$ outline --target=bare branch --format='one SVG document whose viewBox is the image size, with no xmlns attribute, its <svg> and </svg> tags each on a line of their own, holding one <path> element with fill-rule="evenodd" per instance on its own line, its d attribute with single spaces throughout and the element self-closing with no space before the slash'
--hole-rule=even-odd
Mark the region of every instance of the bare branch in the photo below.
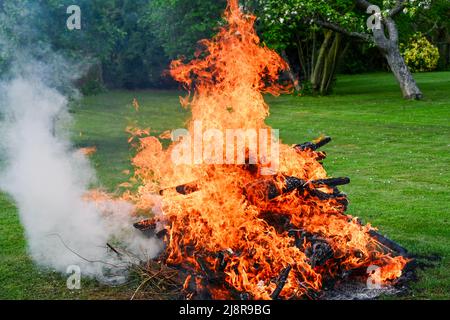
<svg viewBox="0 0 450 320">
<path fill-rule="evenodd" d="M 389 11 L 387 15 L 389 17 L 393 17 L 402 12 L 406 5 L 405 2 L 405 0 L 397 0 L 395 6 L 391 9 Z M 355 0 L 357 7 L 364 11 L 366 11 L 368 7 L 369 7 L 373 4 L 371 2 L 364 0 Z"/>
<path fill-rule="evenodd" d="M 372 38 L 369 34 L 357 32 L 353 32 L 346 29 L 336 24 L 330 22 L 319 20 L 314 20 L 314 23 L 327 29 L 333 30 L 334 31 L 351 37 L 360 39 L 368 42 L 372 42 Z"/>
<path fill-rule="evenodd" d="M 362 10 L 366 11 L 368 7 L 372 5 L 373 4 L 368 1 L 364 0 L 355 0 L 357 6 Z"/>
<path fill-rule="evenodd" d="M 390 10 L 387 16 L 391 18 L 402 12 L 405 7 L 405 0 L 397 0 L 396 3 L 395 7 Z"/>
</svg>

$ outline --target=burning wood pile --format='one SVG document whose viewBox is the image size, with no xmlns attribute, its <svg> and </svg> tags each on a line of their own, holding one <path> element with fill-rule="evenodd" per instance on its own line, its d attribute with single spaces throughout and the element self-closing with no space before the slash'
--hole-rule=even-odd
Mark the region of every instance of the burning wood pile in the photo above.
<svg viewBox="0 0 450 320">
<path fill-rule="evenodd" d="M 301 224 L 291 223 L 293 213 L 276 212 L 277 203 L 287 195 L 297 197 L 301 202 L 315 201 L 335 202 L 337 210 L 333 215 L 341 220 L 353 225 L 370 241 L 374 251 L 370 254 L 375 258 L 369 263 L 385 265 L 372 280 L 381 284 L 393 283 L 402 274 L 401 270 L 406 261 L 407 250 L 369 227 L 362 226 L 360 221 L 345 214 L 348 204 L 347 195 L 339 191 L 338 186 L 348 184 L 349 178 L 332 178 L 307 181 L 294 177 L 280 175 L 275 177 L 258 179 L 245 185 L 241 190 L 247 201 L 260 209 L 258 218 L 266 224 L 269 231 L 283 237 L 292 246 L 304 253 L 303 261 L 312 269 L 322 272 L 320 279 L 322 285 L 326 284 L 328 289 L 336 283 L 352 279 L 366 282 L 368 277 L 374 277 L 367 272 L 368 263 L 355 263 L 350 269 L 341 264 L 353 254 L 355 260 L 364 258 L 364 251 L 340 252 L 333 244 L 337 235 L 328 236 L 322 232 L 310 231 L 308 227 Z M 195 246 L 179 243 L 181 252 L 188 254 L 191 258 L 174 263 L 169 261 L 170 252 L 166 251 L 156 259 L 161 263 L 170 265 L 179 271 L 185 279 L 184 289 L 187 296 L 204 299 L 219 298 L 248 299 L 255 297 L 252 293 L 239 291 L 227 282 L 226 266 L 234 260 L 250 254 L 254 256 L 256 252 L 235 251 L 229 248 L 216 252 L 196 251 Z M 136 222 L 134 227 L 149 237 L 157 237 L 170 244 L 170 228 L 162 228 L 158 226 L 159 218 L 153 218 Z M 261 298 L 279 299 L 293 269 L 297 267 L 295 261 L 280 270 L 278 276 L 269 278 L 273 285 L 273 289 L 270 295 Z M 315 143 L 310 142 L 294 146 L 295 150 L 300 153 L 306 152 L 313 153 L 319 158 L 324 159 L 326 154 L 315 150 L 332 140 L 328 136 Z M 320 298 L 319 288 L 305 285 L 302 281 L 297 281 L 298 287 L 291 296 L 283 296 L 287 298 L 305 296 L 311 298 Z M 177 193 L 185 196 L 202 191 L 195 182 L 174 187 Z M 335 269 L 334 273 L 326 273 L 326 267 Z M 256 263 L 252 269 L 258 270 L 260 265 Z M 245 169 L 251 171 L 251 165 Z M 270 256 L 264 259 L 270 261 Z M 239 269 L 234 270 L 238 275 Z M 165 190 L 159 192 L 164 195 Z"/>
<path fill-rule="evenodd" d="M 375 284 L 391 285 L 400 277 L 407 262 L 406 250 L 379 234 L 372 227 L 345 213 L 348 206 L 347 196 L 337 188 L 349 183 L 349 178 L 329 178 L 322 164 L 326 154 L 318 149 L 331 141 L 327 136 L 316 141 L 293 146 L 283 144 L 275 145 L 271 138 L 253 151 L 248 145 L 232 142 L 234 148 L 224 161 L 225 142 L 214 135 L 203 134 L 201 158 L 199 160 L 197 139 L 198 123 L 202 124 L 201 133 L 212 129 L 222 133 L 231 128 L 238 128 L 246 132 L 256 128 L 256 139 L 272 134 L 274 130 L 263 122 L 269 114 L 262 93 L 280 94 L 285 89 L 277 83 L 278 74 L 287 68 L 286 63 L 273 51 L 261 45 L 254 29 L 255 17 L 242 13 L 236 0 L 230 0 L 225 15 L 228 24 L 211 40 L 202 41 L 203 50 L 198 52 L 196 59 L 187 64 L 177 61 L 171 64 L 171 75 L 194 93 L 189 99 L 181 99 L 182 104 L 191 108 L 192 118 L 185 135 L 164 149 L 156 137 L 142 137 L 133 163 L 138 187 L 123 196 L 134 203 L 139 212 L 153 212 L 155 217 L 136 223 L 135 227 L 150 236 L 161 238 L 166 247 L 156 261 L 179 271 L 184 283 L 184 293 L 187 298 L 214 299 L 282 299 L 319 298 L 324 290 L 340 282 L 356 278 L 365 283 L 368 279 Z M 276 157 L 266 157 L 268 147 L 277 150 Z M 192 160 L 183 162 L 174 161 L 174 154 Z"/>
</svg>

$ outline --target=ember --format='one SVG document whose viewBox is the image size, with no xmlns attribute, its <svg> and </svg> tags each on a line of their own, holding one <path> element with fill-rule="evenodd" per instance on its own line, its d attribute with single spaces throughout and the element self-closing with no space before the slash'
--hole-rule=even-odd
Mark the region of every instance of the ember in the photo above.
<svg viewBox="0 0 450 320">
<path fill-rule="evenodd" d="M 369 267 L 377 266 L 376 282 L 382 285 L 393 284 L 401 275 L 408 260 L 404 249 L 377 233 L 370 225 L 362 225 L 359 220 L 345 213 L 348 204 L 347 196 L 337 188 L 350 182 L 348 178 L 328 178 L 321 162 L 326 154 L 317 150 L 332 140 L 328 137 L 292 147 L 283 144 L 279 146 L 278 172 L 270 177 L 263 174 L 265 164 L 261 162 L 246 165 L 216 164 L 175 165 L 171 159 L 171 152 L 180 141 L 174 142 L 166 151 L 155 137 L 140 138 L 138 153 L 133 160 L 137 181 L 143 182 L 137 192 L 127 192 L 126 198 L 134 202 L 139 211 L 150 211 L 157 205 L 160 212 L 152 219 L 135 224 L 138 229 L 161 238 L 165 243 L 165 249 L 158 259 L 162 263 L 177 269 L 183 277 L 186 297 L 192 298 L 233 299 L 282 299 L 319 298 L 326 284 L 344 281 L 355 275 L 365 275 Z M 236 0 L 230 0 L 225 15 L 228 24 L 211 40 L 202 40 L 205 51 L 197 53 L 197 59 L 187 64 L 175 60 L 171 66 L 171 75 L 194 93 L 191 97 L 180 101 L 191 108 L 193 116 L 188 128 L 193 136 L 193 120 L 201 121 L 205 129 L 225 130 L 229 128 L 256 129 L 271 129 L 264 123 L 269 111 L 261 93 L 281 94 L 285 89 L 277 83 L 279 73 L 287 68 L 287 64 L 273 51 L 261 45 L 254 28 L 255 17 L 242 13 Z"/>
</svg>

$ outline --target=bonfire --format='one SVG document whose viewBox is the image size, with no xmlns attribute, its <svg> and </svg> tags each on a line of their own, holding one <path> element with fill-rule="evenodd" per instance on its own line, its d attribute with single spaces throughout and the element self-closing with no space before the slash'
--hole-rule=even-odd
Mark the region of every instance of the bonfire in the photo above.
<svg viewBox="0 0 450 320">
<path fill-rule="evenodd" d="M 238 299 L 289 299 L 318 298 L 325 289 L 354 277 L 381 286 L 394 285 L 408 261 L 406 250 L 377 233 L 373 227 L 346 213 L 348 202 L 346 194 L 339 191 L 338 186 L 349 183 L 349 178 L 329 178 L 322 164 L 326 154 L 318 150 L 332 139 L 322 136 L 316 141 L 293 146 L 275 142 L 275 130 L 264 122 L 269 114 L 269 108 L 264 99 L 264 94 L 278 95 L 290 89 L 280 84 L 278 76 L 289 67 L 277 53 L 261 44 L 254 27 L 255 17 L 242 12 L 236 0 L 230 0 L 224 15 L 227 22 L 211 40 L 203 40 L 194 60 L 186 63 L 181 60 L 173 61 L 169 73 L 191 93 L 185 98 L 181 98 L 181 104 L 193 111 L 184 135 L 175 137 L 169 148 L 164 148 L 157 137 L 140 135 L 136 154 L 132 161 L 135 171 L 133 184 L 138 186 L 126 192 L 124 198 L 134 204 L 137 212 L 148 215 L 147 219 L 137 222 L 136 227 L 151 236 L 160 238 L 165 248 L 153 261 L 177 271 L 183 282 L 183 290 L 185 298 Z M 224 132 L 231 129 L 239 129 L 241 133 L 252 130 L 258 134 L 244 144 L 234 141 L 231 154 L 226 141 L 213 134 L 201 134 L 202 146 L 213 145 L 207 150 L 195 150 L 198 132 Z M 256 149 L 251 148 L 255 141 L 259 143 Z M 187 161 L 175 161 L 181 157 Z"/>
</svg>

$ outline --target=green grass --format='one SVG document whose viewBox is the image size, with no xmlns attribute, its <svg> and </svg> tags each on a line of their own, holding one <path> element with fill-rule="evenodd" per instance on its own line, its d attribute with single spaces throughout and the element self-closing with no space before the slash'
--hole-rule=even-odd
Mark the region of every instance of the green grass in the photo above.
<svg viewBox="0 0 450 320">
<path fill-rule="evenodd" d="M 271 107 L 270 125 L 279 129 L 284 142 L 290 144 L 304 142 L 323 134 L 331 135 L 335 140 L 325 148 L 328 154 L 325 164 L 330 176 L 350 176 L 353 182 L 342 189 L 348 193 L 351 201 L 349 212 L 376 226 L 385 234 L 407 247 L 411 252 L 419 254 L 436 253 L 443 258 L 435 267 L 419 272 L 420 280 L 413 285 L 414 291 L 408 298 L 428 299 L 450 299 L 450 172 L 450 72 L 417 74 L 416 78 L 425 95 L 424 101 L 404 101 L 391 74 L 374 74 L 339 77 L 335 93 L 328 97 L 301 97 L 285 96 L 267 99 Z M 110 191 L 115 191 L 118 184 L 128 179 L 122 171 L 129 168 L 130 151 L 125 126 L 132 124 L 151 128 L 154 135 L 169 129 L 182 127 L 189 113 L 179 106 L 178 92 L 146 91 L 138 92 L 116 91 L 83 99 L 74 109 L 73 142 L 78 146 L 95 146 L 99 149 L 92 159 L 98 174 L 100 184 Z M 73 293 L 65 289 L 65 277 L 36 267 L 26 253 L 26 243 L 15 207 L 5 195 L 0 195 L 0 298 L 12 299 L 129 298 L 134 285 L 120 288 L 108 288 L 91 281 L 83 281 L 83 289 Z M 141 105 L 139 113 L 134 112 L 131 102 L 135 96 Z"/>
</svg>

